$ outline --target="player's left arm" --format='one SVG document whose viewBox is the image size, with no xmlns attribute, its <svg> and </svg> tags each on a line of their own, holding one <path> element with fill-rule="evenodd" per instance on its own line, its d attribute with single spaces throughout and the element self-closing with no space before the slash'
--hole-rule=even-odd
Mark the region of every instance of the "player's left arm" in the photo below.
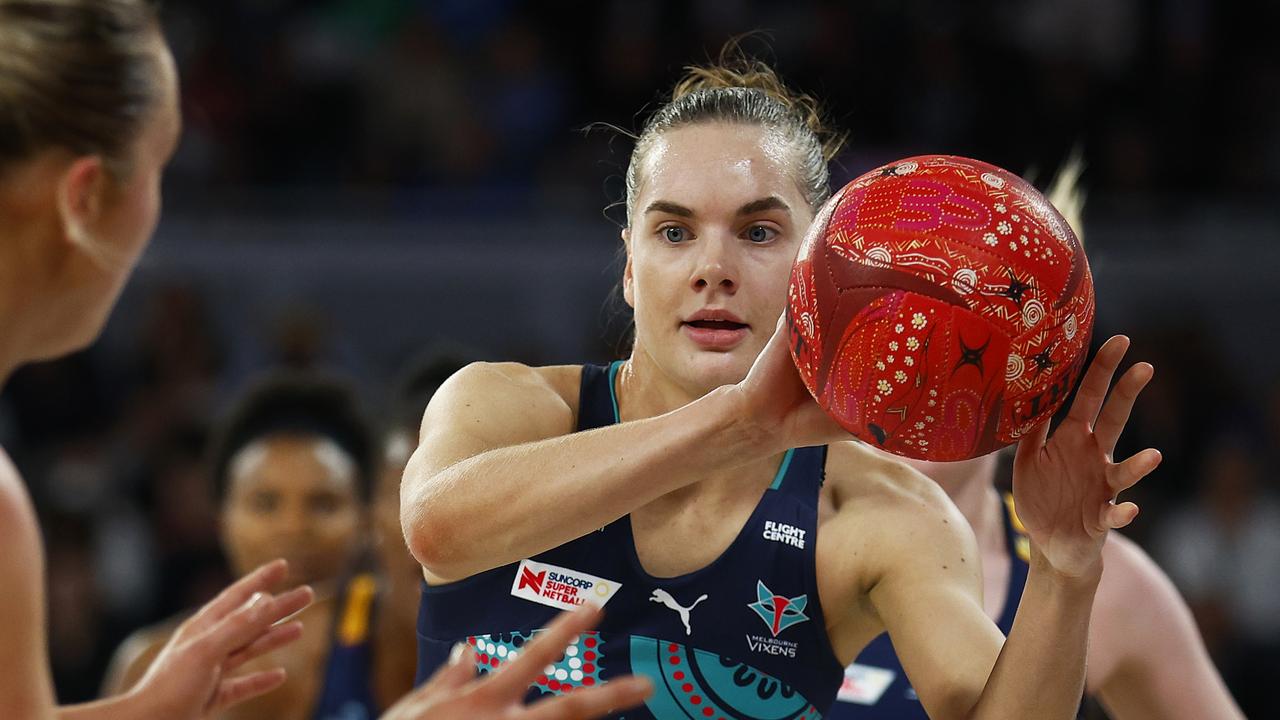
<svg viewBox="0 0 1280 720">
<path fill-rule="evenodd" d="M 1073 717 L 1085 683 L 1085 661 L 1092 606 L 1103 569 L 1102 550 L 1109 530 L 1126 526 L 1138 512 L 1135 504 L 1115 501 L 1118 494 L 1137 483 L 1160 463 L 1159 452 L 1148 449 L 1118 463 L 1113 460 L 1114 449 L 1138 396 L 1154 372 L 1145 362 L 1131 367 L 1108 393 L 1129 341 L 1119 335 L 1104 343 L 1086 372 L 1068 415 L 1050 438 L 1047 421 L 1021 439 L 1015 459 L 1013 491 L 1019 514 L 1031 543 L 1030 571 L 1011 631 L 992 667 L 988 650 L 957 662 L 951 651 L 945 664 L 935 662 L 939 649 L 960 640 L 955 628 L 968 614 L 961 594 L 933 595 L 929 608 L 922 608 L 912 599 L 927 590 L 929 575 L 944 581 L 956 562 L 923 554 L 924 562 L 885 568 L 871 598 L 925 707 L 934 718 Z M 910 546 L 965 547 L 936 528 L 902 518 L 897 536 L 917 534 Z M 919 622 L 941 630 L 941 636 L 917 637 Z M 908 559 L 901 548 L 884 554 Z M 958 591 L 964 584 L 950 582 Z"/>
<path fill-rule="evenodd" d="M 829 631 L 840 659 L 848 661 L 869 638 L 858 632 L 867 625 L 887 631 L 901 664 L 925 711 L 935 719 L 976 720 L 1030 717 L 1045 719 L 1074 717 L 1083 684 L 1087 630 L 1093 587 L 1090 583 L 1056 582 L 1053 573 L 1044 569 L 1042 558 L 1032 557 L 1041 568 L 1030 576 L 1014 628 L 1007 642 L 983 609 L 980 557 L 971 528 L 940 488 L 922 476 L 913 482 L 905 465 L 879 485 L 887 491 L 852 500 L 853 512 L 840 511 L 825 524 L 818 536 L 820 558 L 842 558 L 844 564 L 826 565 L 826 578 L 863 578 L 864 592 L 849 592 L 838 582 L 821 587 L 824 609 L 848 608 L 852 610 Z"/>
<path fill-rule="evenodd" d="M 1103 551 L 1105 567 L 1096 597 L 1092 616 L 1087 684 L 1114 720 L 1194 720 L 1244 717 L 1210 659 L 1190 611 L 1167 576 L 1142 549 L 1128 539 L 1114 533 L 1109 536 Z"/>
<path fill-rule="evenodd" d="M 860 476 L 883 489 L 879 492 L 860 494 L 841 503 L 844 507 L 822 525 L 818 535 L 819 589 L 832 643 L 840 660 L 847 663 L 880 631 L 887 631 L 909 680 L 930 718 L 969 719 L 998 658 L 1005 638 L 983 611 L 980 557 L 972 531 L 960 513 L 936 484 L 905 466 L 868 468 L 866 463 L 857 465 Z"/>
</svg>

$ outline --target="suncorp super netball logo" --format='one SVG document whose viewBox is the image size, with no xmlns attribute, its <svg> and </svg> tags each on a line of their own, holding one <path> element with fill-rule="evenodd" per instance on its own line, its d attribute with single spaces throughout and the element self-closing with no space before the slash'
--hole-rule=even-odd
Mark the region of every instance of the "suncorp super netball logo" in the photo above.
<svg viewBox="0 0 1280 720">
<path fill-rule="evenodd" d="M 570 610 L 587 603 L 603 606 L 610 600 L 620 587 L 619 583 L 569 569 L 523 559 L 517 568 L 511 591 L 513 596 L 541 604 L 566 610 Z"/>
</svg>

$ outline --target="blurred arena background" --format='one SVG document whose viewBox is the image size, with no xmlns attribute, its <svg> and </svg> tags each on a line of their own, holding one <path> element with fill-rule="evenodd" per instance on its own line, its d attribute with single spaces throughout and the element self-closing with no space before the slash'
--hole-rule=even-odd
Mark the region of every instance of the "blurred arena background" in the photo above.
<svg viewBox="0 0 1280 720">
<path fill-rule="evenodd" d="M 1280 59 L 1272 44 L 1280 5 L 1202 0 L 1010 0 L 975 3 L 869 1 L 521 2 L 514 0 L 223 0 L 167 3 L 166 25 L 182 76 L 186 130 L 165 186 L 167 207 L 159 232 L 101 342 L 84 354 L 19 371 L 0 398 L 0 438 L 31 482 L 47 534 L 52 653 L 59 695 L 64 702 L 95 697 L 108 654 L 130 630 L 194 605 L 226 581 L 203 457 L 208 424 L 249 377 L 275 366 L 319 367 L 356 379 L 375 418 L 389 414 L 389 389 L 406 361 L 444 343 L 472 348 L 482 357 L 540 363 L 602 360 L 615 354 L 619 323 L 610 295 L 618 276 L 619 199 L 630 142 L 595 121 L 634 130 L 688 62 L 702 61 L 733 34 L 765 28 L 769 37 L 746 45 L 772 59 L 790 83 L 819 97 L 851 140 L 834 170 L 836 187 L 881 162 L 928 151 L 975 156 L 1046 181 L 1076 145 L 1087 163 L 1085 234 L 1098 288 L 1098 337 L 1122 331 L 1158 370 L 1124 445 L 1161 447 L 1166 463 L 1136 494 L 1144 512 L 1129 533 L 1154 555 L 1191 603 L 1212 655 L 1250 717 L 1276 717 L 1280 661 L 1280 204 Z M 1216 532 L 1236 551 L 1209 560 L 1192 551 Z"/>
</svg>

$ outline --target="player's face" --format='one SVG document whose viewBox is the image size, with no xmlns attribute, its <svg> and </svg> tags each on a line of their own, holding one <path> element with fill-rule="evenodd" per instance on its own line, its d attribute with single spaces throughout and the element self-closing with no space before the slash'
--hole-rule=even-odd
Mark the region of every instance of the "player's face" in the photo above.
<svg viewBox="0 0 1280 720">
<path fill-rule="evenodd" d="M 785 304 L 791 266 L 813 215 L 788 165 L 791 155 L 787 147 L 756 126 L 707 123 L 671 130 L 659 136 L 639 168 L 639 186 L 625 238 L 628 254 L 623 293 L 635 311 L 636 351 L 648 353 L 663 372 L 700 393 L 742 379 L 772 333 Z"/>
<path fill-rule="evenodd" d="M 357 488 L 357 468 L 348 455 L 329 439 L 304 435 L 279 435 L 262 438 L 244 447 L 230 463 L 227 492 L 222 511 L 222 539 L 235 573 L 241 576 L 260 564 L 280 556 L 290 562 L 290 582 L 320 582 L 336 578 L 348 566 L 362 537 L 364 511 Z"/>
</svg>

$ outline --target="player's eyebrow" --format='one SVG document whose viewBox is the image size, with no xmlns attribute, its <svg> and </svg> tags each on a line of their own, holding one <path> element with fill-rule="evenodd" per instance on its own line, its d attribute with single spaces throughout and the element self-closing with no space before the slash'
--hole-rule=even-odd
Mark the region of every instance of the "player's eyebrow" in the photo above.
<svg viewBox="0 0 1280 720">
<path fill-rule="evenodd" d="M 770 210 L 780 210 L 789 214 L 791 211 L 790 207 L 780 198 L 774 195 L 752 201 L 745 204 L 736 212 L 738 216 L 754 214 Z"/>
<path fill-rule="evenodd" d="M 665 213 L 687 218 L 692 218 L 695 214 L 693 210 L 673 202 L 664 200 L 654 200 L 645 210 L 645 214 L 656 212 Z"/>
</svg>

